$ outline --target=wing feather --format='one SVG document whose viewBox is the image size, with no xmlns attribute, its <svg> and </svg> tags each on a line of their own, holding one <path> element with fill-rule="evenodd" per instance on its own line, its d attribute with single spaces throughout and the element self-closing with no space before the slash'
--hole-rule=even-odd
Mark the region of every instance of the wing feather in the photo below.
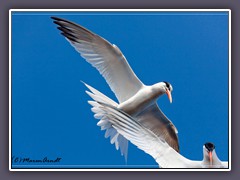
<svg viewBox="0 0 240 180">
<path fill-rule="evenodd" d="M 104 116 L 108 118 L 114 128 L 122 135 L 132 143 L 145 152 L 153 157 L 159 165 L 161 167 L 168 168 L 172 168 L 185 167 L 193 162 L 182 156 L 168 145 L 168 143 L 163 139 L 154 134 L 151 130 L 147 129 L 132 117 L 117 108 L 110 105 L 99 102 L 101 104 L 100 109 L 102 109 Z"/>
<path fill-rule="evenodd" d="M 135 118 L 140 124 L 156 134 L 160 139 L 164 139 L 172 148 L 178 152 L 179 152 L 179 148 L 178 133 L 176 128 L 170 120 L 165 116 L 156 103 L 154 103 L 139 114 Z"/>
<path fill-rule="evenodd" d="M 94 101 L 88 101 L 88 103 L 92 106 L 94 106 L 90 109 L 94 112 L 94 117 L 98 119 L 100 119 L 97 124 L 97 125 L 101 127 L 101 130 L 106 130 L 105 134 L 105 138 L 111 137 L 110 138 L 110 142 L 111 144 L 115 144 L 115 147 L 118 151 L 120 148 L 121 156 L 122 154 L 125 158 L 125 161 L 127 161 L 128 151 L 128 140 L 117 132 L 112 126 L 112 124 L 106 116 L 104 116 L 104 112 L 100 107 L 102 106 L 97 102 L 101 102 L 109 104 L 113 106 L 117 106 L 118 104 L 111 99 L 106 96 L 94 88 L 87 84 L 83 82 L 85 85 L 91 92 L 88 92 L 87 90 L 88 95 L 93 98 Z"/>
<path fill-rule="evenodd" d="M 95 34 L 83 27 L 74 23 L 60 18 L 52 17 L 54 19 L 54 23 L 58 25 L 58 28 L 74 48 L 80 53 L 83 58 L 99 71 L 102 76 L 104 77 L 111 89 L 115 94 L 119 102 L 123 102 L 131 97 L 138 91 L 142 88 L 143 84 L 138 78 L 132 70 L 126 59 L 120 50 L 116 45 L 113 45 L 101 37 Z"/>
</svg>

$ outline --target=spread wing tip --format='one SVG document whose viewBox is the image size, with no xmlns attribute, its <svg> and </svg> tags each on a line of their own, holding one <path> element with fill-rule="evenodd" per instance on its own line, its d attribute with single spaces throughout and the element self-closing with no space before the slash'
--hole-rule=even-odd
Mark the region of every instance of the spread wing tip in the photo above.
<svg viewBox="0 0 240 180">
<path fill-rule="evenodd" d="M 62 20 L 60 18 L 53 16 L 51 16 L 51 19 L 56 20 Z"/>
<path fill-rule="evenodd" d="M 61 34 L 65 37 L 72 42 L 78 43 L 85 42 L 91 42 L 92 40 L 96 35 L 87 29 L 79 25 L 67 20 L 61 18 L 55 17 L 50 17 L 54 20 L 53 22 L 57 25 L 57 29 L 60 30 Z"/>
<path fill-rule="evenodd" d="M 70 21 L 60 18 L 52 16 L 51 19 L 55 20 L 53 21 L 54 23 L 59 25 L 63 24 L 63 22 L 71 24 L 76 25 L 76 24 Z"/>
</svg>

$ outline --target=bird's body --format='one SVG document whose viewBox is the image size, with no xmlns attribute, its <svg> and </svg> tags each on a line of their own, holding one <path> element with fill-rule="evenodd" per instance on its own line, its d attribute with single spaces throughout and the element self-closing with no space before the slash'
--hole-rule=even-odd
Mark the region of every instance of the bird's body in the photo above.
<svg viewBox="0 0 240 180">
<path fill-rule="evenodd" d="M 118 105 L 118 108 L 122 110 L 128 114 L 132 116 L 137 116 L 149 106 L 153 105 L 161 95 L 165 94 L 165 90 L 161 88 L 163 83 L 159 83 L 161 84 L 156 84 L 152 86 L 147 86 L 143 85 L 141 89 L 135 94 L 131 97 Z"/>
<path fill-rule="evenodd" d="M 151 90 L 151 86 L 143 86 L 137 93 L 125 101 L 119 104 L 118 107 L 120 109 L 128 114 L 132 116 L 136 116 L 143 110 L 147 108 L 147 105 L 155 103 L 155 99 L 154 96 L 156 96 Z"/>
<path fill-rule="evenodd" d="M 178 133 L 176 128 L 173 124 L 162 112 L 159 108 L 156 102 L 159 97 L 165 93 L 165 90 L 161 87 L 164 87 L 163 83 L 158 83 L 152 86 L 145 86 L 141 89 L 133 96 L 126 101 L 125 101 L 117 106 L 118 109 L 123 111 L 134 118 L 134 119 L 147 128 L 152 131 L 158 136 L 166 140 L 169 144 L 171 146 L 177 151 L 179 151 L 178 141 L 177 133 Z"/>
</svg>

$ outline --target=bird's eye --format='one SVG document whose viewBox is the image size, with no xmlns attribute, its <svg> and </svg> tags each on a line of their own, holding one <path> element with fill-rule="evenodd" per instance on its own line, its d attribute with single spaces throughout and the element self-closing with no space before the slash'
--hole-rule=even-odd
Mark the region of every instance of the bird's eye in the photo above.
<svg viewBox="0 0 240 180">
<path fill-rule="evenodd" d="M 169 83 L 165 81 L 163 81 L 166 85 L 166 90 L 167 88 L 170 92 L 171 91 L 170 88 L 170 83 Z"/>
</svg>

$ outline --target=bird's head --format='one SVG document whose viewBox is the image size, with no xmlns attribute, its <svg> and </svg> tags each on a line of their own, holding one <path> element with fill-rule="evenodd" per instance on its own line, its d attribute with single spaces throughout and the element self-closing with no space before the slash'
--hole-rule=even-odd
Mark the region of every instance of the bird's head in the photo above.
<svg viewBox="0 0 240 180">
<path fill-rule="evenodd" d="M 204 159 L 205 161 L 209 161 L 211 166 L 213 163 L 213 152 L 215 155 L 215 145 L 212 143 L 208 142 L 204 144 L 203 149 L 204 155 Z"/>
<path fill-rule="evenodd" d="M 165 81 L 161 82 L 160 82 L 156 84 L 155 83 L 152 87 L 152 89 L 157 95 L 158 96 L 162 96 L 160 95 L 166 94 L 168 97 L 171 104 L 172 102 L 172 97 L 171 93 L 173 90 L 173 88 L 171 84 Z"/>
<path fill-rule="evenodd" d="M 163 83 L 165 83 L 164 88 L 165 86 L 165 92 L 166 90 L 165 94 L 166 93 L 169 99 L 170 103 L 172 103 L 172 98 L 171 93 L 173 90 L 173 88 L 171 84 L 167 82 L 164 81 Z"/>
</svg>

